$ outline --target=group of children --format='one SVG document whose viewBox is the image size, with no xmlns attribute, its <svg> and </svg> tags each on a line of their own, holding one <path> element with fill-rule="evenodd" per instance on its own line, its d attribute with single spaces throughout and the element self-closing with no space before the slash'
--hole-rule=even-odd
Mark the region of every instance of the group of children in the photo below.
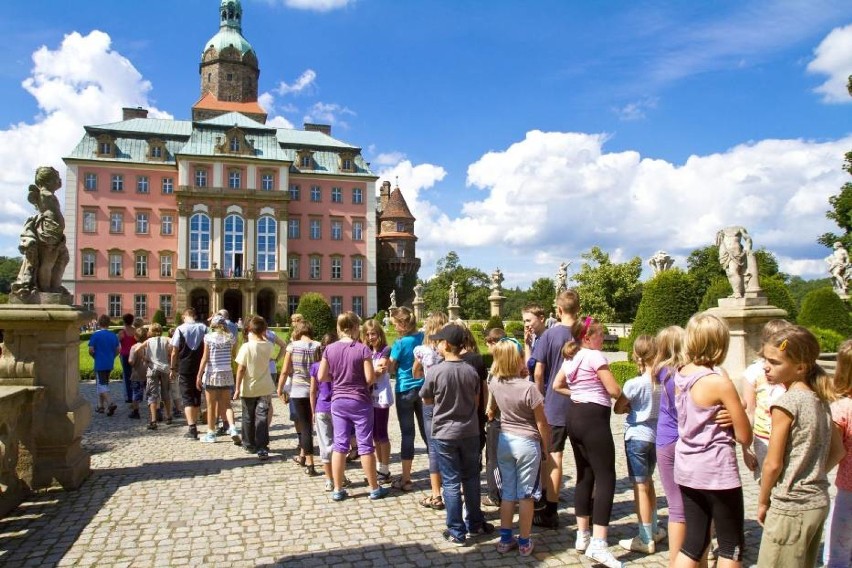
<svg viewBox="0 0 852 568">
<path fill-rule="evenodd" d="M 315 429 L 328 489 L 336 502 L 348 498 L 345 462 L 355 447 L 373 499 L 385 498 L 390 476 L 389 409 L 395 404 L 402 437 L 402 470 L 392 487 L 411 492 L 416 421 L 429 453 L 431 491 L 420 504 L 446 511 L 445 541 L 463 546 L 469 537 L 494 532 L 481 511 L 480 476 L 483 447 L 492 502 L 500 505 L 500 553 L 532 554 L 531 525 L 555 527 L 563 446 L 569 441 L 577 468 L 574 504 L 577 525 L 575 549 L 605 566 L 623 566 L 608 549 L 607 536 L 615 492 L 615 449 L 609 413 L 626 413 L 624 445 L 639 523 L 637 536 L 618 543 L 632 552 L 655 553 L 657 543 L 668 536 L 671 567 L 699 566 L 705 561 L 715 529 L 719 567 L 742 565 L 745 509 L 736 448 L 740 444 L 744 461 L 760 481 L 757 518 L 764 527 L 757 566 L 814 566 L 830 504 L 827 473 L 840 462 L 825 556 L 828 567 L 852 565 L 852 392 L 852 340 L 841 347 L 833 380 L 818 366 L 819 343 L 807 329 L 778 320 L 765 325 L 760 359 L 745 372 L 744 401 L 721 366 L 728 350 L 728 325 L 711 314 L 695 314 L 685 328 L 667 327 L 655 337 L 641 336 L 634 343 L 633 354 L 641 375 L 619 387 L 601 350 L 605 327 L 591 318 L 579 318 L 579 296 L 572 289 L 557 298 L 558 323 L 546 329 L 540 308 L 525 307 L 525 344 L 496 330 L 489 331 L 487 344 L 494 361 L 487 374 L 470 330 L 435 313 L 418 332 L 411 312 L 403 307 L 391 315 L 399 338 L 389 347 L 381 325 L 346 311 L 337 318 L 337 332 L 316 343 L 309 321 L 295 325 L 278 380 L 278 395 L 296 404 L 300 436 L 297 463 L 314 476 L 313 433 Z M 212 321 L 197 379 L 206 392 L 212 433 L 218 414 L 233 424 L 229 398 L 242 399 L 242 442 L 235 441 L 266 459 L 271 396 L 276 390 L 269 367 L 273 352 L 263 318 L 252 318 L 246 326 L 247 340 L 236 355 L 237 375 L 230 373 L 233 347 L 224 321 Z M 167 371 L 160 364 L 165 347 L 154 327 L 129 353 L 130 364 L 144 360 L 152 425 L 160 398 L 169 400 Z M 114 341 L 98 331 L 89 343 L 98 378 L 99 411 L 116 411 L 103 386 L 107 354 L 111 364 L 120 347 L 106 320 L 102 328 Z M 658 526 L 653 472 L 658 467 L 669 510 L 668 531 Z M 519 514 L 519 532 L 512 531 L 515 509 Z M 486 421 L 493 430 L 486 448 Z"/>
</svg>

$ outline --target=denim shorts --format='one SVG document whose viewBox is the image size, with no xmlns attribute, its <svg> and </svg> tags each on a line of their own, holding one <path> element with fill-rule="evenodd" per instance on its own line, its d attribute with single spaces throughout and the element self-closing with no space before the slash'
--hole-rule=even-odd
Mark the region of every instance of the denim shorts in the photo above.
<svg viewBox="0 0 852 568">
<path fill-rule="evenodd" d="M 540 470 L 542 456 L 540 442 L 535 439 L 506 433 L 501 431 L 499 435 L 497 451 L 497 463 L 502 483 L 502 500 L 507 501 L 517 501 L 523 499 L 539 499 L 542 493 L 541 489 Z"/>
<path fill-rule="evenodd" d="M 625 452 L 627 460 L 628 474 L 632 481 L 638 483 L 645 483 L 652 477 L 656 464 L 656 449 L 655 442 L 651 442 L 635 439 L 625 440 Z"/>
</svg>

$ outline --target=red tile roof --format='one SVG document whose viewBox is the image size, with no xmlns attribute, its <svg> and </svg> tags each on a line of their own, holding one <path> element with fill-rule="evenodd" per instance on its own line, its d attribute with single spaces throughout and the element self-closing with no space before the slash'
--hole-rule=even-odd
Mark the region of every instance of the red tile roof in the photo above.
<svg viewBox="0 0 852 568">
<path fill-rule="evenodd" d="M 192 107 L 208 110 L 214 110 L 231 111 L 243 113 L 258 114 L 267 115 L 266 111 L 255 101 L 251 102 L 222 101 L 217 99 L 211 92 L 206 92 Z"/>
<path fill-rule="evenodd" d="M 386 205 L 381 215 L 381 219 L 404 219 L 415 220 L 408 207 L 405 199 L 398 186 L 391 191 Z"/>
</svg>

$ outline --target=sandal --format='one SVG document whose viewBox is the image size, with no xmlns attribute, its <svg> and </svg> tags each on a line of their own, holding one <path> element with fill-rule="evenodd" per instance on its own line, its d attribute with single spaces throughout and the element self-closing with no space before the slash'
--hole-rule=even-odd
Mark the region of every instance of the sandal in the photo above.
<svg viewBox="0 0 852 568">
<path fill-rule="evenodd" d="M 445 507 L 443 500 L 441 496 L 437 496 L 427 495 L 419 501 L 420 505 L 426 508 L 429 508 L 437 510 L 443 510 Z"/>
<path fill-rule="evenodd" d="M 305 456 L 293 456 L 291 459 L 293 463 L 300 467 L 305 467 L 305 464 L 306 460 Z"/>
<path fill-rule="evenodd" d="M 402 478 L 398 478 L 392 482 L 392 488 L 400 490 L 404 492 L 410 492 L 414 490 L 413 483 L 409 480 L 405 481 L 404 482 Z"/>
</svg>

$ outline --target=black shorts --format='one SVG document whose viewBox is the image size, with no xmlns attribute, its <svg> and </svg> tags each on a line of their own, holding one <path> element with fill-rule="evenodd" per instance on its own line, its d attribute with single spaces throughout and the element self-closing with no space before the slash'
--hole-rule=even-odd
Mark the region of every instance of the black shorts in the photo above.
<svg viewBox="0 0 852 568">
<path fill-rule="evenodd" d="M 200 407 L 201 403 L 201 390 L 197 388 L 196 382 L 196 378 L 183 375 L 179 375 L 178 381 L 181 398 L 184 407 Z"/>
<path fill-rule="evenodd" d="M 558 453 L 563 452 L 568 438 L 568 430 L 567 426 L 563 426 L 551 425 L 551 436 L 550 453 Z"/>
</svg>

